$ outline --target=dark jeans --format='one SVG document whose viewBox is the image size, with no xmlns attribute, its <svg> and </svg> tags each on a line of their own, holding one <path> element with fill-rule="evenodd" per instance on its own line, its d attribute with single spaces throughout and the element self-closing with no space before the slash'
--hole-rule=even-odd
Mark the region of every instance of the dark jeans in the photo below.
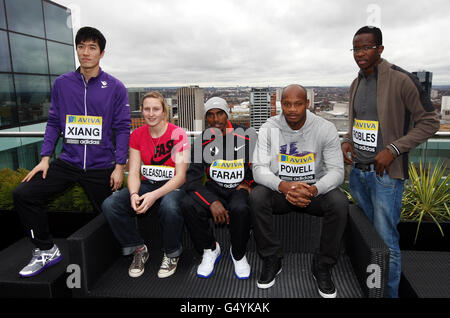
<svg viewBox="0 0 450 318">
<path fill-rule="evenodd" d="M 101 213 L 101 205 L 104 199 L 111 195 L 110 178 L 112 172 L 114 168 L 106 169 L 96 169 L 84 171 L 84 170 L 73 166 L 60 159 L 56 159 L 50 165 L 45 179 L 42 178 L 42 172 L 37 173 L 30 181 L 19 184 L 13 192 L 14 205 L 16 210 L 19 214 L 24 228 L 27 234 L 30 235 L 32 243 L 38 248 L 42 250 L 50 249 L 53 245 L 52 237 L 49 228 L 47 217 L 44 210 L 44 206 L 50 198 L 67 189 L 76 183 L 80 184 L 92 204 L 95 211 Z"/>
<path fill-rule="evenodd" d="M 282 257 L 283 253 L 280 241 L 273 228 L 273 214 L 283 214 L 291 212 L 307 213 L 313 215 L 323 217 L 320 245 L 317 260 L 321 263 L 331 265 L 336 264 L 339 254 L 340 245 L 346 224 L 348 213 L 348 199 L 339 189 L 335 189 L 323 195 L 318 196 L 312 199 L 310 204 L 305 208 L 301 208 L 293 205 L 286 200 L 284 194 L 272 190 L 263 186 L 259 185 L 252 190 L 250 197 L 250 203 L 253 226 L 254 226 L 254 235 L 259 254 L 264 258 L 270 256 Z"/>
<path fill-rule="evenodd" d="M 136 213 L 131 206 L 130 196 L 128 187 L 114 193 L 104 201 L 102 207 L 104 215 L 110 226 L 112 231 L 122 248 L 123 255 L 129 255 L 145 243 L 138 230 L 136 220 Z M 153 205 L 146 213 L 157 213 L 162 230 L 163 246 L 164 253 L 169 257 L 177 257 L 181 255 L 182 251 L 182 247 L 181 240 L 184 223 L 180 205 L 181 199 L 185 194 L 184 190 L 179 189 L 170 192 L 163 197 L 157 200 Z M 142 181 L 139 191 L 139 196 L 155 190 L 161 186 Z"/>
<path fill-rule="evenodd" d="M 233 257 L 238 261 L 245 255 L 250 233 L 250 214 L 248 202 L 248 192 L 245 190 L 237 190 L 230 193 L 229 198 L 222 198 L 220 200 L 229 213 L 230 223 L 229 227 L 230 231 L 230 237 Z M 193 241 L 195 247 L 201 255 L 204 249 L 211 249 L 215 247 L 216 240 L 214 236 L 213 229 L 210 222 L 212 218 L 211 211 L 200 205 L 189 196 L 194 194 L 190 194 L 183 199 L 183 212 L 187 228 Z"/>
</svg>

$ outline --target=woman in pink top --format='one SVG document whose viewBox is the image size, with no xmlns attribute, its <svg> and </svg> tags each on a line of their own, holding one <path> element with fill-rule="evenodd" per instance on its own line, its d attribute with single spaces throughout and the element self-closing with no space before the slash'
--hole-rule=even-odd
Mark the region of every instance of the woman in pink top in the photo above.
<svg viewBox="0 0 450 318">
<path fill-rule="evenodd" d="M 103 212 L 115 236 L 121 245 L 123 255 L 133 255 L 133 260 L 129 270 L 129 275 L 134 278 L 143 274 L 145 263 L 149 256 L 147 247 L 136 226 L 134 216 L 146 213 L 157 213 L 162 228 L 164 257 L 157 277 L 163 278 L 174 274 L 180 254 L 182 253 L 181 238 L 184 223 L 179 203 L 185 192 L 180 187 L 184 184 L 189 156 L 190 145 L 185 131 L 181 128 L 168 122 L 168 109 L 163 97 L 159 92 L 149 92 L 142 99 L 141 110 L 146 124 L 132 132 L 130 137 L 128 187 L 114 193 L 104 201 L 102 206 Z"/>
</svg>

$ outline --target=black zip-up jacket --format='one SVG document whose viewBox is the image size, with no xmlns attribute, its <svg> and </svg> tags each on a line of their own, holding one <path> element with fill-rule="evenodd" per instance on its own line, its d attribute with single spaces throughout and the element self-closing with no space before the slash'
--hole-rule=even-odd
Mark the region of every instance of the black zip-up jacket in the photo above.
<svg viewBox="0 0 450 318">
<path fill-rule="evenodd" d="M 241 183 L 245 183 L 252 187 L 254 183 L 251 166 L 251 160 L 257 136 L 256 131 L 252 128 L 247 129 L 240 126 L 234 126 L 228 121 L 227 135 L 223 136 L 220 130 L 211 128 L 206 129 L 195 139 L 191 152 L 191 162 L 186 175 L 185 189 L 199 204 L 208 209 L 211 203 L 221 198 L 226 199 Z M 206 182 L 203 181 L 206 173 Z"/>
</svg>

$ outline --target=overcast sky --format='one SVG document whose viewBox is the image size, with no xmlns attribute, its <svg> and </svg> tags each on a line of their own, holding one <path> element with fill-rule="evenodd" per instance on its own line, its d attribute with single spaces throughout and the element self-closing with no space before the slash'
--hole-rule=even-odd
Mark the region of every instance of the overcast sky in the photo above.
<svg viewBox="0 0 450 318">
<path fill-rule="evenodd" d="M 292 83 L 298 83 L 307 86 L 348 86 L 358 70 L 350 50 L 354 33 L 363 25 L 378 25 L 383 33 L 383 43 L 385 47 L 382 57 L 409 71 L 425 70 L 433 72 L 433 85 L 450 84 L 450 44 L 448 33 L 450 29 L 450 0 L 411 1 L 395 0 L 386 1 L 336 0 L 307 1 L 297 0 L 84 0 L 52 0 L 71 9 L 75 34 L 81 26 L 89 25 L 100 29 L 107 39 L 106 53 L 101 63 L 102 68 L 118 78 L 127 85 L 174 86 L 186 85 L 215 86 L 282 86 Z"/>
</svg>

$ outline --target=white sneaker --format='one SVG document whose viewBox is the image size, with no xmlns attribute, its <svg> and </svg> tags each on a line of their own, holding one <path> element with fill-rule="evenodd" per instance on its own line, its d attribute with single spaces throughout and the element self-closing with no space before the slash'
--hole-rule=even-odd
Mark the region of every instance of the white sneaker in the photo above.
<svg viewBox="0 0 450 318">
<path fill-rule="evenodd" d="M 234 266 L 234 271 L 235 275 L 238 279 L 243 280 L 250 278 L 251 268 L 247 260 L 245 254 L 244 256 L 241 260 L 237 261 L 234 258 L 232 254 L 232 249 L 230 246 L 230 256 L 233 262 Z"/>
<path fill-rule="evenodd" d="M 201 264 L 198 267 L 197 272 L 197 276 L 200 277 L 205 278 L 209 278 L 213 273 L 214 269 L 214 265 L 220 260 L 221 256 L 221 252 L 219 244 L 216 241 L 216 246 L 215 250 L 208 249 L 204 249 L 202 260 Z"/>
</svg>

